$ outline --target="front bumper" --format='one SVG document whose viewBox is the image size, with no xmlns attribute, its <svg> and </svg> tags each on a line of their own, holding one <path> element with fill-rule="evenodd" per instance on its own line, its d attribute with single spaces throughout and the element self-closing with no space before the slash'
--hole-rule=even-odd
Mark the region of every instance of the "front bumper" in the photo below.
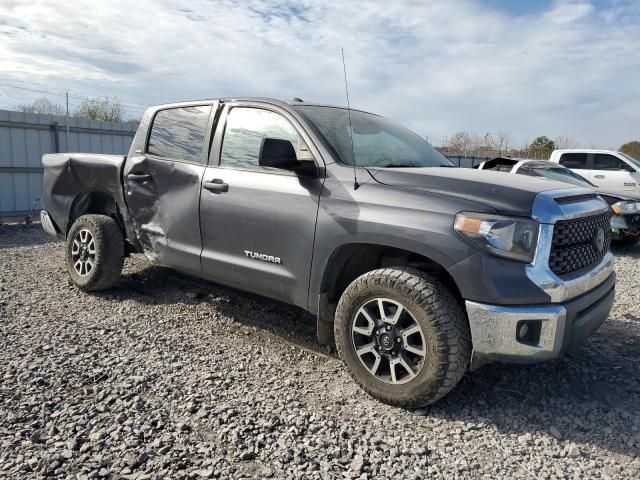
<svg viewBox="0 0 640 480">
<path fill-rule="evenodd" d="M 624 215 L 617 215 L 617 214 L 612 216 L 611 220 L 611 224 L 612 230 L 625 230 L 630 227 L 629 226 L 626 220 Z"/>
<path fill-rule="evenodd" d="M 540 230 L 536 252 L 533 262 L 525 266 L 525 273 L 531 283 L 547 295 L 548 300 L 541 303 L 523 301 L 521 305 L 502 304 L 495 305 L 466 301 L 473 346 L 471 369 L 477 368 L 484 363 L 493 361 L 524 363 L 537 362 L 560 357 L 564 352 L 577 346 L 599 328 L 606 319 L 613 305 L 615 284 L 614 259 L 611 252 L 605 253 L 600 262 L 587 271 L 579 270 L 560 278 L 550 269 L 549 264 L 556 222 L 575 219 L 608 213 L 610 208 L 604 201 L 591 192 L 578 189 L 566 189 L 538 193 L 532 207 L 532 217 L 540 222 Z"/>
<path fill-rule="evenodd" d="M 612 216 L 611 225 L 614 236 L 614 239 L 619 240 L 629 236 L 638 236 L 640 233 L 640 214 L 618 214 Z"/>
<path fill-rule="evenodd" d="M 473 351 L 470 369 L 473 370 L 488 362 L 531 363 L 557 358 L 564 354 L 567 350 L 574 349 L 595 332 L 606 319 L 613 305 L 614 299 L 615 273 L 610 273 L 609 277 L 595 288 L 580 296 L 564 303 L 528 306 L 496 306 L 467 301 L 466 305 L 472 337 Z M 525 322 L 535 335 L 523 339 L 519 335 L 519 330 Z"/>
</svg>

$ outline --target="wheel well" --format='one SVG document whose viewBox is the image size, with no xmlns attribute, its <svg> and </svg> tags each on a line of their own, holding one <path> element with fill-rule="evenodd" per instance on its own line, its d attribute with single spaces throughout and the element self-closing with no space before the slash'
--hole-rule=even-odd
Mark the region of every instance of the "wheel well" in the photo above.
<svg viewBox="0 0 640 480">
<path fill-rule="evenodd" d="M 119 208 L 116 201 L 109 193 L 101 192 L 85 192 L 76 196 L 71 206 L 69 213 L 69 220 L 67 226 L 67 235 L 73 223 L 81 216 L 88 214 L 101 214 L 109 216 L 115 219 L 125 236 L 124 222 Z"/>
<path fill-rule="evenodd" d="M 442 281 L 461 299 L 461 294 L 451 275 L 438 263 L 424 256 L 406 250 L 385 246 L 370 244 L 350 244 L 341 247 L 334 252 L 330 258 L 321 285 L 321 293 L 327 294 L 327 300 L 331 303 L 337 303 L 341 295 L 351 282 L 364 273 L 380 268 L 398 266 L 410 266 L 430 273 L 436 276 Z"/>
<path fill-rule="evenodd" d="M 342 294 L 351 282 L 364 273 L 383 267 L 410 266 L 432 274 L 437 277 L 451 290 L 458 300 L 462 301 L 462 296 L 454 280 L 444 267 L 427 257 L 405 250 L 392 247 L 370 244 L 349 244 L 338 248 L 331 256 L 327 264 L 321 285 L 318 309 L 318 337 L 321 343 L 329 343 L 332 335 L 333 327 L 333 321 L 337 304 Z"/>
</svg>

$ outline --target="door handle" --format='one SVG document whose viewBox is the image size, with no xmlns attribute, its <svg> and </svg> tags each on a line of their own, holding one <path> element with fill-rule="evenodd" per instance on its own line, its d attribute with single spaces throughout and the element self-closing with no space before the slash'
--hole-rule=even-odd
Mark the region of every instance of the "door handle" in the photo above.
<svg viewBox="0 0 640 480">
<path fill-rule="evenodd" d="M 229 189 L 229 185 L 219 178 L 215 178 L 214 180 L 208 181 L 203 182 L 203 188 L 213 193 L 221 193 L 228 192 Z"/>
<path fill-rule="evenodd" d="M 147 174 L 133 174 L 131 173 L 127 175 L 127 179 L 133 182 L 141 183 L 147 181 L 151 179 L 151 175 Z"/>
<path fill-rule="evenodd" d="M 602 179 L 606 178 L 605 177 L 605 175 L 595 175 L 595 178 Z"/>
</svg>

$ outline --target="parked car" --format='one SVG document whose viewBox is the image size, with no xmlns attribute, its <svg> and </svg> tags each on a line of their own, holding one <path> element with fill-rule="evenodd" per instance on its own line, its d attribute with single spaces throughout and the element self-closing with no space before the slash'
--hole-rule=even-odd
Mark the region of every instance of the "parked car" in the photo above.
<svg viewBox="0 0 640 480">
<path fill-rule="evenodd" d="M 557 181 L 563 181 L 578 186 L 594 189 L 611 207 L 614 214 L 611 219 L 612 239 L 617 242 L 628 244 L 637 242 L 640 238 L 640 195 L 632 192 L 614 192 L 599 188 L 581 176 L 561 165 L 543 160 L 537 160 L 501 157 L 484 162 L 474 168 L 481 170 L 491 170 L 531 176 L 535 176 Z"/>
<path fill-rule="evenodd" d="M 640 193 L 640 161 L 624 153 L 611 150 L 577 149 L 553 151 L 549 160 L 569 168 L 603 190 L 610 191 L 624 191 Z"/>
<path fill-rule="evenodd" d="M 64 237 L 66 265 L 73 284 L 86 291 L 108 289 L 118 281 L 125 255 L 140 251 L 157 264 L 302 307 L 317 316 L 318 338 L 326 344 L 334 334 L 338 352 L 355 381 L 374 397 L 393 405 L 416 407 L 434 402 L 453 389 L 468 369 L 489 361 L 537 362 L 558 357 L 590 336 L 605 321 L 614 301 L 615 274 L 610 249 L 610 208 L 590 189 L 529 178 L 457 168 L 419 136 L 382 117 L 361 111 L 298 101 L 240 98 L 168 104 L 146 110 L 127 156 L 68 153 L 45 155 L 42 224 L 47 232 Z"/>
</svg>

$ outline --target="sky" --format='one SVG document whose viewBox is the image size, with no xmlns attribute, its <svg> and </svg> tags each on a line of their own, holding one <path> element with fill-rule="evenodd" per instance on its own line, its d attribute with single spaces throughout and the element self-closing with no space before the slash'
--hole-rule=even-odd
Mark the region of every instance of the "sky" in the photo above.
<svg viewBox="0 0 640 480">
<path fill-rule="evenodd" d="M 526 144 L 539 135 L 572 137 L 583 147 L 616 148 L 628 140 L 640 140 L 640 0 L 395 0 L 391 1 L 327 0 L 280 1 L 268 0 L 194 0 L 190 1 L 0 0 L 0 109 L 29 102 L 47 92 L 72 92 L 72 104 L 85 95 L 120 96 L 130 116 L 139 116 L 144 106 L 171 101 L 229 96 L 266 96 L 345 104 L 345 91 L 340 50 L 344 48 L 352 107 L 372 111 L 401 122 L 437 146 L 456 131 L 464 130 L 477 135 L 507 133 L 516 147 Z M 49 95 L 50 100 L 63 103 L 63 96 Z"/>
</svg>

